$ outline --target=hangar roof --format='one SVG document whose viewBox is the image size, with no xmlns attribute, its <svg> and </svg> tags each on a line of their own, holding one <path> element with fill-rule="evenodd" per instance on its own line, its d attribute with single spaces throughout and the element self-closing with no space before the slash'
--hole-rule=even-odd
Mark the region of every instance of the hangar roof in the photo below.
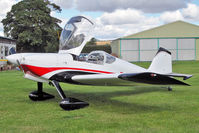
<svg viewBox="0 0 199 133">
<path fill-rule="evenodd" d="M 166 37 L 170 38 L 185 37 L 199 37 L 199 26 L 197 25 L 192 24 L 182 21 L 178 21 L 174 22 L 157 27 L 147 30 L 131 35 L 122 38 L 168 38 Z"/>
</svg>

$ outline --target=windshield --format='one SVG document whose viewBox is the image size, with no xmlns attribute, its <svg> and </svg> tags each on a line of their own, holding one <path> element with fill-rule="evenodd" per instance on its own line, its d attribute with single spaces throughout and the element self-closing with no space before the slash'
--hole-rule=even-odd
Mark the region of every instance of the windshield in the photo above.
<svg viewBox="0 0 199 133">
<path fill-rule="evenodd" d="M 107 64 L 111 64 L 116 61 L 116 58 L 113 56 L 103 51 L 92 51 L 92 52 L 88 54 L 86 62 L 87 60 L 88 63 L 92 63 L 102 65 L 105 63 Z"/>
<path fill-rule="evenodd" d="M 88 55 L 88 57 L 87 62 L 97 64 L 103 64 L 104 62 L 104 54 L 102 53 L 92 53 Z"/>
<path fill-rule="evenodd" d="M 93 23 L 89 20 L 86 18 L 82 16 L 76 16 L 78 17 L 74 17 L 69 20 L 62 31 L 60 39 L 60 50 L 68 50 L 74 48 L 75 48 L 88 41 L 87 38 L 89 36 L 90 32 L 93 28 Z"/>
<path fill-rule="evenodd" d="M 111 55 L 106 53 L 106 63 L 111 64 L 114 62 L 115 62 L 116 58 L 115 57 Z"/>
</svg>

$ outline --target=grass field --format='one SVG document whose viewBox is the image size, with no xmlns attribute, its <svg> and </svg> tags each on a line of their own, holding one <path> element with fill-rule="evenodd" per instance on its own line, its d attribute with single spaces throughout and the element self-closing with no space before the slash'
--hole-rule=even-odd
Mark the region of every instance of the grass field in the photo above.
<svg viewBox="0 0 199 133">
<path fill-rule="evenodd" d="M 44 91 L 48 92 L 56 96 L 55 99 L 41 102 L 34 102 L 28 99 L 28 93 L 36 89 L 36 83 L 23 78 L 23 74 L 18 71 L 10 71 L 0 72 L 0 132 L 6 132 L 15 133 L 23 132 L 27 133 L 32 132 L 52 132 L 81 133 L 141 133 L 145 132 L 160 133 L 195 133 L 199 132 L 199 62 L 193 61 L 189 61 L 185 62 L 173 62 L 173 72 L 192 74 L 195 76 L 185 82 L 190 84 L 193 86 L 173 86 L 173 91 L 169 92 L 166 88 L 159 86 L 153 86 L 145 87 L 147 86 L 127 87 L 105 87 L 81 86 L 66 84 L 61 84 L 65 92 L 68 96 L 77 98 L 89 102 L 90 106 L 86 108 L 68 112 L 63 110 L 58 106 L 61 99 L 58 95 L 54 87 L 50 86 L 47 83 L 44 87 Z M 148 67 L 149 63 L 135 63 L 144 67 Z"/>
</svg>

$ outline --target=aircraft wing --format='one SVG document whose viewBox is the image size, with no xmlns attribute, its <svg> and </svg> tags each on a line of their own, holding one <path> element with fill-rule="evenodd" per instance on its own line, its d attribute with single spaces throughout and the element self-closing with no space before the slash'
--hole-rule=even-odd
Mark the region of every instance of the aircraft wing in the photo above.
<svg viewBox="0 0 199 133">
<path fill-rule="evenodd" d="M 141 73 L 134 73 L 122 74 L 118 76 L 121 79 L 137 82 L 142 83 L 154 84 L 171 85 L 175 84 L 178 85 L 188 85 L 189 87 L 189 84 L 187 84 L 179 80 L 172 78 L 175 77 L 182 77 L 185 79 L 183 80 L 190 78 L 191 76 L 192 75 L 178 74 L 173 74 L 175 73 L 169 74 L 160 74 L 149 72 L 145 72 Z"/>
<path fill-rule="evenodd" d="M 175 77 L 182 77 L 186 79 L 190 78 L 191 75 L 175 74 L 171 73 L 173 74 L 164 75 L 166 74 L 160 74 L 149 72 L 143 72 L 141 73 L 133 73 L 115 74 L 100 74 L 82 75 L 77 75 L 72 77 L 71 79 L 76 82 L 78 83 L 91 85 L 95 84 L 93 85 L 132 85 L 136 83 L 141 83 L 165 85 L 189 85 L 179 80 L 172 78 Z"/>
</svg>

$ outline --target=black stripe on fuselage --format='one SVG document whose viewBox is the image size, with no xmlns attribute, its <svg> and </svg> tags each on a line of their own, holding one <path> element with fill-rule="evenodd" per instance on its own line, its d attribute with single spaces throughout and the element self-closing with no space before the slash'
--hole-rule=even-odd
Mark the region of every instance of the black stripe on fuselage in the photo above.
<svg viewBox="0 0 199 133">
<path fill-rule="evenodd" d="M 94 74 L 98 74 L 96 73 L 87 72 L 81 71 L 63 71 L 65 72 L 61 72 L 56 74 L 49 78 L 49 80 L 54 80 L 60 82 L 68 83 L 75 84 L 83 84 L 78 82 L 77 82 L 73 80 L 72 79 L 73 76 L 78 75 L 83 75 Z M 85 83 L 84 85 L 86 85 Z"/>
</svg>

